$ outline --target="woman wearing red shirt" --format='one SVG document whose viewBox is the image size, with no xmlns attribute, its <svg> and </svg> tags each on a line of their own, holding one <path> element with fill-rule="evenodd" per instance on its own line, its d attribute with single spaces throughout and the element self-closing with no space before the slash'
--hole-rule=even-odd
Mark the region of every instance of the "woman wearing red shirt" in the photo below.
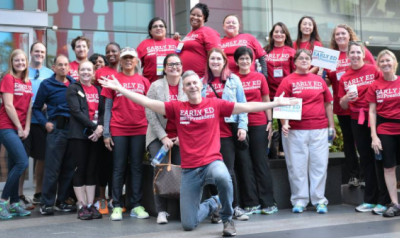
<svg viewBox="0 0 400 238">
<path fill-rule="evenodd" d="M 342 109 L 339 103 L 340 99 L 338 96 L 338 89 L 341 76 L 350 68 L 350 62 L 347 56 L 347 50 L 350 41 L 359 41 L 359 39 L 351 27 L 344 24 L 339 24 L 332 32 L 330 47 L 332 49 L 340 51 L 340 53 L 337 67 L 335 71 L 328 71 L 326 81 L 328 85 L 332 85 L 333 95 L 334 100 L 333 107 L 333 111 L 337 116 L 343 134 L 344 152 L 346 160 L 346 167 L 350 178 L 348 184 L 349 187 L 365 186 L 363 175 L 363 162 L 359 166 L 359 161 L 356 150 L 354 137 L 352 132 L 351 125 L 350 111 Z M 371 53 L 365 48 L 365 56 L 364 63 L 374 65 L 375 61 Z"/>
<path fill-rule="evenodd" d="M 372 148 L 376 154 L 382 154 L 382 160 L 376 164 L 383 164 L 386 185 L 389 192 L 390 198 L 393 205 L 384 212 L 383 217 L 389 217 L 400 216 L 400 208 L 398 202 L 396 171 L 396 166 L 400 161 L 399 145 L 400 141 L 400 115 L 399 111 L 400 105 L 400 95 L 398 91 L 400 87 L 400 77 L 395 75 L 398 65 L 395 55 L 391 51 L 385 50 L 380 52 L 377 58 L 377 64 L 384 76 L 377 80 L 375 80 L 370 86 L 367 93 L 367 100 L 369 103 L 369 113 L 372 142 Z"/>
<path fill-rule="evenodd" d="M 28 158 L 21 140 L 25 140 L 29 134 L 31 118 L 31 99 L 33 95 L 31 82 L 28 78 L 28 59 L 24 51 L 17 49 L 10 54 L 8 65 L 8 70 L 6 74 L 0 82 L 0 91 L 3 101 L 0 110 L 0 143 L 4 145 L 8 152 L 8 176 L 1 195 L 0 202 L 0 219 L 9 219 L 13 216 L 27 216 L 31 213 L 20 206 L 18 193 L 19 179 L 22 174 L 28 166 Z"/>
<path fill-rule="evenodd" d="M 113 156 L 111 151 L 104 147 L 101 148 L 102 151 L 99 157 L 98 181 L 99 191 L 99 212 L 102 214 L 108 214 L 108 203 L 106 199 L 106 188 L 108 184 L 108 195 L 110 199 L 112 196 L 112 178 Z M 105 77 L 111 79 L 112 75 L 116 76 L 118 74 L 118 70 L 120 61 L 120 53 L 121 49 L 119 44 L 115 42 L 111 42 L 107 44 L 105 49 L 106 53 L 106 58 L 110 65 L 98 69 L 95 73 L 95 85 L 99 85 L 98 81 L 101 77 Z M 110 138 L 109 126 L 108 128 L 104 128 L 104 132 L 105 138 Z"/>
<path fill-rule="evenodd" d="M 366 94 L 369 86 L 372 82 L 380 77 L 380 74 L 374 65 L 368 65 L 364 63 L 365 52 L 362 43 L 350 42 L 347 52 L 347 56 L 350 62 L 350 67 L 341 78 L 339 84 L 338 96 L 340 99 L 340 106 L 345 110 L 350 110 L 351 124 L 353 134 L 360 157 L 364 165 L 363 169 L 364 178 L 366 182 L 364 196 L 364 203 L 357 207 L 355 211 L 362 212 L 373 212 L 376 214 L 381 214 L 387 209 L 385 205 L 390 203 L 390 199 L 386 188 L 380 188 L 378 184 L 379 179 L 384 180 L 382 173 L 376 173 L 375 162 L 373 150 L 368 147 L 371 143 L 371 132 L 369 127 L 368 114 L 369 103 L 366 99 Z"/>
<path fill-rule="evenodd" d="M 255 59 L 257 59 L 261 65 L 262 69 L 262 73 L 267 77 L 267 70 L 265 60 L 265 55 L 266 53 L 260 44 L 254 36 L 250 34 L 245 34 L 239 33 L 239 29 L 240 23 L 238 16 L 233 14 L 230 14 L 225 17 L 223 21 L 223 28 L 225 35 L 225 37 L 221 39 L 221 48 L 224 52 L 228 58 L 229 68 L 232 72 L 236 74 L 239 72 L 239 68 L 236 63 L 233 56 L 236 49 L 242 46 L 246 46 L 253 51 L 254 58 L 252 61 L 251 71 L 257 71 L 255 63 Z"/>
<path fill-rule="evenodd" d="M 131 212 L 131 217 L 144 218 L 150 217 L 141 204 L 142 194 L 142 159 L 145 147 L 145 137 L 147 129 L 147 122 L 144 107 L 132 102 L 118 93 L 109 89 L 103 89 L 102 94 L 106 99 L 105 105 L 104 128 L 110 128 L 110 135 L 103 134 L 106 147 L 113 152 L 113 190 L 112 192 L 114 209 L 110 219 L 114 221 L 117 220 L 122 220 L 122 192 L 128 155 L 131 161 L 130 162 L 132 192 L 131 202 L 133 208 Z M 121 52 L 121 58 L 120 63 L 122 72 L 112 77 L 117 79 L 123 87 L 131 91 L 139 94 L 146 95 L 150 85 L 147 79 L 140 75 L 140 66 L 137 52 L 132 48 L 124 48 Z M 107 79 L 103 76 L 102 79 Z"/>
<path fill-rule="evenodd" d="M 281 22 L 279 22 L 274 25 L 269 34 L 268 45 L 264 49 L 267 53 L 265 58 L 267 66 L 268 76 L 267 80 L 268 82 L 271 100 L 273 100 L 276 94 L 276 91 L 283 79 L 294 71 L 295 67 L 293 62 L 293 58 L 296 52 L 293 48 L 293 45 L 289 31 L 285 24 Z M 279 147 L 280 155 L 284 154 L 283 153 L 282 140 L 279 140 Z M 278 120 L 280 138 L 282 138 L 281 129 L 282 126 L 280 120 Z"/>
<path fill-rule="evenodd" d="M 242 170 L 243 178 L 237 180 L 244 184 L 240 187 L 246 190 L 242 194 L 244 202 L 246 214 L 258 213 L 267 214 L 275 214 L 278 210 L 274 198 L 273 183 L 271 173 L 269 169 L 267 152 L 268 142 L 270 138 L 272 130 L 272 123 L 271 110 L 248 114 L 248 124 L 249 148 L 246 150 L 237 151 L 240 165 L 238 168 Z M 242 83 L 247 102 L 270 102 L 269 91 L 267 82 L 262 74 L 250 71 L 253 57 L 252 51 L 249 47 L 242 46 L 237 49 L 234 54 L 234 58 L 240 69 L 238 75 Z"/>
<path fill-rule="evenodd" d="M 332 99 L 331 93 L 322 78 L 309 72 L 311 61 L 311 55 L 308 49 L 299 49 L 294 56 L 294 62 L 296 66 L 295 72 L 284 79 L 280 85 L 277 92 L 278 96 L 283 93 L 288 97 L 302 98 L 302 115 L 300 121 L 292 120 L 282 120 L 283 125 L 282 130 L 284 136 L 282 139 L 285 152 L 285 157 L 287 165 L 291 190 L 291 200 L 293 207 L 292 211 L 299 214 L 305 210 L 310 199 L 317 212 L 323 214 L 328 212 L 327 206 L 328 202 L 325 195 L 329 151 L 328 144 L 328 127 L 334 131 L 334 123 L 331 103 Z"/>
<path fill-rule="evenodd" d="M 201 78 L 205 76 L 205 67 L 207 60 L 207 52 L 213 48 L 218 48 L 220 45 L 220 36 L 218 32 L 211 28 L 203 25 L 207 22 L 209 14 L 209 10 L 207 5 L 202 3 L 197 3 L 190 11 L 190 24 L 192 29 L 186 36 L 178 45 L 177 51 L 180 55 L 182 62 L 183 67 L 183 71 L 192 70 Z"/>
<path fill-rule="evenodd" d="M 166 31 L 167 29 L 165 21 L 159 17 L 155 17 L 149 22 L 148 27 L 148 38 L 140 43 L 137 48 L 138 56 L 141 61 L 143 70 L 143 76 L 148 79 L 152 83 L 158 79 L 163 77 L 164 68 L 163 67 L 164 58 L 171 53 L 175 53 L 178 41 L 166 37 Z"/>
<path fill-rule="evenodd" d="M 318 46 L 322 47 L 323 46 L 319 35 L 317 25 L 313 17 L 309 16 L 303 16 L 300 20 L 298 24 L 298 31 L 297 40 L 293 43 L 293 47 L 295 50 L 302 49 L 306 49 L 310 51 L 312 56 L 312 54 L 314 47 L 314 46 Z M 319 68 L 311 66 L 310 72 L 315 74 L 317 73 Z"/>
</svg>

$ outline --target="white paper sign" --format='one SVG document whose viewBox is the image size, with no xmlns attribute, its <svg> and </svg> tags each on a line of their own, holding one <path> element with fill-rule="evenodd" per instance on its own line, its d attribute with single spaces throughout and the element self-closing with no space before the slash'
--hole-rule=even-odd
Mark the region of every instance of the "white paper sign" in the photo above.
<svg viewBox="0 0 400 238">
<path fill-rule="evenodd" d="M 311 64 L 318 67 L 332 70 L 332 71 L 336 70 L 340 52 L 339 51 L 326 48 L 317 46 L 315 46 L 313 51 Z"/>
<path fill-rule="evenodd" d="M 298 120 L 301 120 L 302 110 L 302 99 L 300 98 L 296 98 L 292 100 L 299 102 L 297 103 L 299 104 L 288 106 L 281 106 L 273 108 L 273 118 L 278 119 Z"/>
</svg>

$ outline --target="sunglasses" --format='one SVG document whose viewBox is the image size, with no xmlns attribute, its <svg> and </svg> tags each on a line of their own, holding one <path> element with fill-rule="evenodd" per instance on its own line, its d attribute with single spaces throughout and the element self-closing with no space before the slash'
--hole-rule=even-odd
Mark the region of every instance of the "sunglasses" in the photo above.
<svg viewBox="0 0 400 238">
<path fill-rule="evenodd" d="M 153 24 L 152 29 L 161 28 L 161 29 L 165 28 L 165 26 L 161 24 L 159 25 L 154 25 Z"/>
</svg>

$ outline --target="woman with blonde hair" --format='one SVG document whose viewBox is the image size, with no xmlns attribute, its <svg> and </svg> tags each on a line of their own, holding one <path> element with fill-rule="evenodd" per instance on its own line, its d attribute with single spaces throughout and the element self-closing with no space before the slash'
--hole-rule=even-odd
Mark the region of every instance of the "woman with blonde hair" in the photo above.
<svg viewBox="0 0 400 238">
<path fill-rule="evenodd" d="M 0 200 L 0 219 L 9 219 L 13 216 L 25 216 L 30 215 L 30 212 L 21 207 L 19 203 L 18 189 L 19 185 L 19 178 L 28 166 L 29 161 L 23 145 L 22 140 L 26 139 L 30 131 L 31 113 L 31 99 L 33 95 L 31 82 L 28 78 L 28 59 L 24 51 L 17 49 L 11 53 L 8 64 L 8 71 L 0 83 L 0 92 L 3 99 L 3 103 L 0 109 L 0 143 L 4 145 L 8 152 L 8 176 Z"/>
</svg>

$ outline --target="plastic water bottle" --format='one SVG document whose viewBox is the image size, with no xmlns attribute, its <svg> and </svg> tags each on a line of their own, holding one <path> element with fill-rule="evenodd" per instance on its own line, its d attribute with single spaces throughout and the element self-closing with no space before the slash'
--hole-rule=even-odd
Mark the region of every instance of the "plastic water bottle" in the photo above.
<svg viewBox="0 0 400 238">
<path fill-rule="evenodd" d="M 380 151 L 377 155 L 375 152 L 375 159 L 378 160 L 382 160 L 382 154 Z"/>
<path fill-rule="evenodd" d="M 258 59 L 256 59 L 256 62 L 257 72 L 262 73 L 262 69 L 261 64 L 260 64 Z"/>
<path fill-rule="evenodd" d="M 334 132 L 333 128 L 328 128 L 328 145 L 331 146 L 333 145 L 333 140 Z"/>
<path fill-rule="evenodd" d="M 160 164 L 160 163 L 168 152 L 170 150 L 167 148 L 164 147 L 166 146 L 162 146 L 158 152 L 157 153 L 155 157 L 152 161 L 151 164 L 154 167 L 156 167 L 156 165 Z"/>
</svg>

